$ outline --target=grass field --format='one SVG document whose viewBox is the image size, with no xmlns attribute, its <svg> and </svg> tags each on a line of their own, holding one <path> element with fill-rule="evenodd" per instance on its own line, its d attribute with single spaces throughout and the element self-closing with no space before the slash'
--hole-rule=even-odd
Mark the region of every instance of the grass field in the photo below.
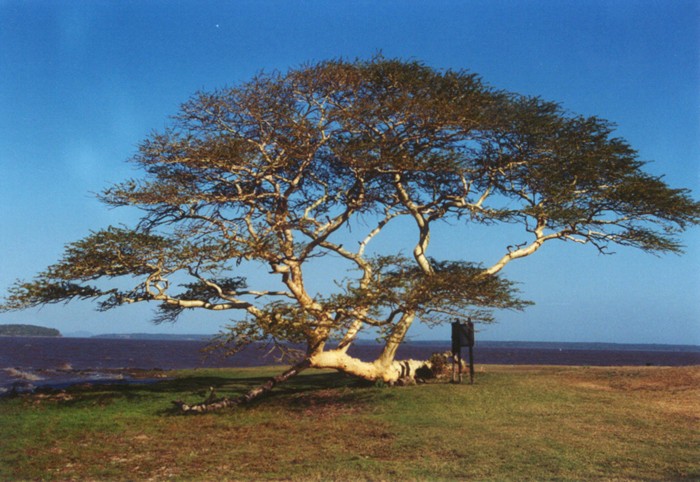
<svg viewBox="0 0 700 482">
<path fill-rule="evenodd" d="M 174 372 L 176 378 L 148 385 L 75 387 L 66 391 L 0 399 L 0 479 L 150 480 L 173 479 L 218 480 L 279 479 L 304 480 L 439 480 L 472 479 L 483 480 L 700 479 L 700 367 L 671 368 L 651 367 L 625 368 L 480 366 L 475 385 L 438 383 L 396 388 L 363 385 L 336 373 L 311 371 L 276 389 L 273 394 L 247 407 L 207 415 L 185 416 L 172 412 L 170 400 L 200 401 L 210 385 L 221 395 L 235 395 L 279 372 L 279 368 L 202 370 Z"/>
</svg>

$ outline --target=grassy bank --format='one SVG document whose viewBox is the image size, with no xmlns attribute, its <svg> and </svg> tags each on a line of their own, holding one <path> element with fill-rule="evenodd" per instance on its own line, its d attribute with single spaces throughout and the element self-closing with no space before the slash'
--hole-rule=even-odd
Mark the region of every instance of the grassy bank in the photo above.
<svg viewBox="0 0 700 482">
<path fill-rule="evenodd" d="M 169 411 L 170 400 L 198 401 L 212 385 L 220 395 L 235 395 L 278 372 L 280 368 L 207 370 L 176 372 L 177 378 L 146 386 L 76 387 L 64 392 L 0 399 L 0 479 L 280 479 L 518 479 L 663 479 L 700 478 L 699 429 L 700 367 L 676 368 L 641 367 L 635 368 L 512 367 L 478 366 L 476 385 L 431 384 L 397 388 L 366 387 L 334 373 L 309 372 L 300 376 L 257 404 L 236 410 L 198 416 L 180 416 Z"/>
</svg>

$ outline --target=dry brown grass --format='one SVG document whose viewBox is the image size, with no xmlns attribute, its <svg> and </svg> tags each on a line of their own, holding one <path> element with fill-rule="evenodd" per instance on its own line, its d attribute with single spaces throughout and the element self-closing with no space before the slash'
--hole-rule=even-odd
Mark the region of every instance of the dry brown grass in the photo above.
<svg viewBox="0 0 700 482">
<path fill-rule="evenodd" d="M 572 383 L 587 387 L 591 389 L 633 394 L 636 398 L 649 404 L 650 410 L 664 411 L 686 417 L 692 423 L 700 423 L 700 367 L 627 367 L 629 368 L 603 369 L 595 370 L 584 378 L 572 377 Z M 594 379 L 590 380 L 592 374 Z"/>
</svg>

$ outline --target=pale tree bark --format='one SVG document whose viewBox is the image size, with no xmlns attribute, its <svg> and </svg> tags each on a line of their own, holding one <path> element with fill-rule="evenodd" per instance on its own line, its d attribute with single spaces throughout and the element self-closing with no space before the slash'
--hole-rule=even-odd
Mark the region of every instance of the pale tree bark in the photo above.
<svg viewBox="0 0 700 482">
<path fill-rule="evenodd" d="M 403 379 L 415 379 L 416 371 L 423 367 L 429 366 L 429 361 L 409 360 L 398 361 L 381 356 L 372 362 L 366 362 L 348 355 L 341 350 L 328 350 L 312 356 L 309 360 L 311 367 L 322 369 L 335 369 L 344 373 L 369 381 L 381 381 L 391 385 Z"/>
</svg>

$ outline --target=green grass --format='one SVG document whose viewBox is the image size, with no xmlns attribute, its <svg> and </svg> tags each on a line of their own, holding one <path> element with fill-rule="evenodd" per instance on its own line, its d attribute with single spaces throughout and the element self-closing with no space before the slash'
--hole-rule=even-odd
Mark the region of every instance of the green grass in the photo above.
<svg viewBox="0 0 700 482">
<path fill-rule="evenodd" d="M 700 368 L 593 368 L 480 366 L 475 386 L 439 383 L 397 388 L 381 388 L 356 382 L 337 373 L 309 371 L 278 388 L 269 396 L 247 407 L 207 415 L 183 416 L 171 410 L 171 400 L 199 401 L 213 385 L 219 395 L 236 395 L 279 372 L 279 368 L 203 370 L 175 372 L 177 378 L 149 385 L 76 387 L 63 392 L 0 399 L 0 479 L 93 480 L 195 479 L 200 480 L 283 479 L 322 480 L 439 480 L 472 479 L 485 480 L 700 479 L 699 406 Z"/>
</svg>

